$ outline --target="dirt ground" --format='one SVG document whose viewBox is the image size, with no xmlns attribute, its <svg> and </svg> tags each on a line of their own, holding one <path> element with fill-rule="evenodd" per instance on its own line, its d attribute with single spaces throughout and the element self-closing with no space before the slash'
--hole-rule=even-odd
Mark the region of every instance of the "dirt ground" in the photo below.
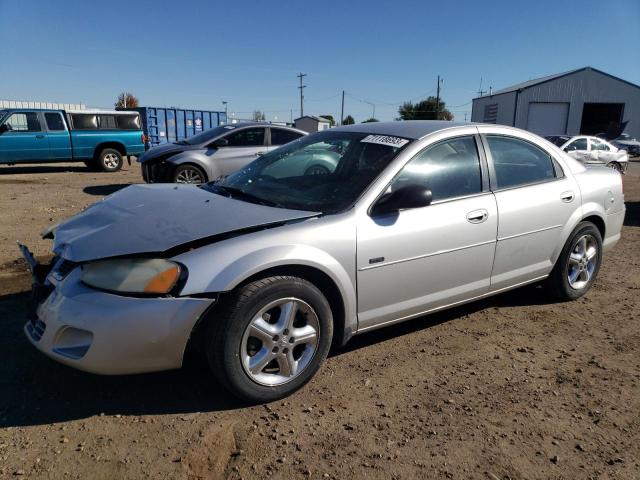
<svg viewBox="0 0 640 480">
<path fill-rule="evenodd" d="M 552 303 L 539 289 L 531 287 L 357 337 L 344 349 L 333 353 L 318 376 L 307 387 L 286 400 L 262 406 L 244 406 L 226 394 L 203 369 L 194 366 L 171 372 L 123 377 L 102 377 L 78 372 L 47 359 L 28 344 L 22 333 L 29 278 L 15 246 L 16 239 L 31 245 L 38 256 L 47 256 L 51 244 L 37 235 L 44 227 L 70 216 L 101 197 L 142 178 L 136 164 L 116 174 L 92 173 L 76 165 L 0 167 L 0 478 L 146 478 L 175 479 L 228 478 L 408 479 L 412 478 L 499 479 L 640 479 L 640 163 L 635 163 L 624 180 L 627 212 L 622 241 L 607 255 L 595 286 L 584 298 L 572 303 Z"/>
</svg>

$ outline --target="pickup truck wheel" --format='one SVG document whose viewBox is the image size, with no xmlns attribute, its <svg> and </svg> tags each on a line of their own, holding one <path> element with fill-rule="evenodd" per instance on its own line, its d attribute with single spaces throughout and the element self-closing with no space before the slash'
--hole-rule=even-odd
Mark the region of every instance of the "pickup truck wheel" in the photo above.
<svg viewBox="0 0 640 480">
<path fill-rule="evenodd" d="M 209 365 L 215 377 L 235 396 L 251 402 L 270 402 L 289 395 L 310 381 L 325 360 L 332 342 L 333 328 L 332 312 L 327 300 L 316 286 L 304 279 L 290 276 L 274 276 L 254 281 L 231 292 L 207 327 L 205 345 Z"/>
<path fill-rule="evenodd" d="M 101 170 L 105 172 L 115 172 L 121 169 L 123 165 L 123 159 L 121 154 L 116 150 L 111 148 L 107 148 L 102 150 L 98 156 L 98 165 Z"/>
<path fill-rule="evenodd" d="M 593 223 L 584 221 L 580 223 L 573 231 L 563 249 L 550 276 L 547 280 L 547 287 L 550 294 L 560 300 L 564 301 L 577 299 L 586 293 L 590 289 L 598 274 L 602 259 L 602 238 L 598 229 Z"/>
</svg>

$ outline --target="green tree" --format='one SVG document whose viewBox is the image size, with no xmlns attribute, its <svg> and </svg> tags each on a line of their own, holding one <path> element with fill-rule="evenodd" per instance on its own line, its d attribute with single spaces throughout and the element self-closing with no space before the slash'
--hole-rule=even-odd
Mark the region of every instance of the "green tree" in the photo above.
<svg viewBox="0 0 640 480">
<path fill-rule="evenodd" d="M 252 119 L 255 121 L 265 121 L 266 118 L 264 113 L 259 110 L 254 110 L 253 112 Z"/>
<path fill-rule="evenodd" d="M 366 123 L 379 122 L 379 120 L 373 117 L 369 118 L 363 121 L 362 123 Z"/>
<path fill-rule="evenodd" d="M 325 118 L 329 120 L 330 121 L 330 125 L 331 127 L 335 126 L 335 120 L 333 116 L 334 115 L 328 114 L 327 114 L 319 116 L 322 118 Z"/>
<path fill-rule="evenodd" d="M 446 109 L 445 102 L 440 98 L 437 118 L 436 117 L 436 105 L 437 99 L 433 96 L 429 96 L 428 98 L 414 104 L 411 102 L 404 102 L 399 108 L 398 112 L 401 120 L 453 120 L 454 117 L 452 113 Z"/>
<path fill-rule="evenodd" d="M 137 98 L 132 93 L 128 92 L 123 92 L 118 95 L 117 100 L 114 105 L 117 108 L 133 108 L 139 106 L 139 102 Z"/>
<path fill-rule="evenodd" d="M 342 124 L 345 125 L 350 125 L 355 124 L 355 120 L 354 119 L 351 115 L 347 115 L 343 120 Z"/>
</svg>

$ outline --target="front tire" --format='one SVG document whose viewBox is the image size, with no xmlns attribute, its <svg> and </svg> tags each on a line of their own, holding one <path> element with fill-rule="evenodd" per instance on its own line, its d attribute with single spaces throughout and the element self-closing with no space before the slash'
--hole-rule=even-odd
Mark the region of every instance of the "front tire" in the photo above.
<svg viewBox="0 0 640 480">
<path fill-rule="evenodd" d="M 195 184 L 199 184 L 206 183 L 207 179 L 206 175 L 203 170 L 196 166 L 191 164 L 182 164 L 177 167 L 174 172 L 173 179 L 173 183 Z"/>
<path fill-rule="evenodd" d="M 220 311 L 211 318 L 206 333 L 205 347 L 209 365 L 214 375 L 233 395 L 253 403 L 270 402 L 289 395 L 310 381 L 326 358 L 331 344 L 333 332 L 333 317 L 328 301 L 317 287 L 304 279 L 287 276 L 275 276 L 254 281 L 233 292 L 223 303 Z"/>
<path fill-rule="evenodd" d="M 620 163 L 614 161 L 607 164 L 607 167 L 611 168 L 617 171 L 621 174 L 624 172 Z"/>
<path fill-rule="evenodd" d="M 104 172 L 114 172 L 118 171 L 122 168 L 123 164 L 123 158 L 120 152 L 112 148 L 104 148 L 99 154 L 97 158 L 97 163 L 99 168 Z"/>
<path fill-rule="evenodd" d="M 558 299 L 563 301 L 574 300 L 584 295 L 592 286 L 600 269 L 602 258 L 602 237 L 597 227 L 592 222 L 582 221 L 573 231 L 563 249 L 547 282 L 549 292 Z"/>
</svg>

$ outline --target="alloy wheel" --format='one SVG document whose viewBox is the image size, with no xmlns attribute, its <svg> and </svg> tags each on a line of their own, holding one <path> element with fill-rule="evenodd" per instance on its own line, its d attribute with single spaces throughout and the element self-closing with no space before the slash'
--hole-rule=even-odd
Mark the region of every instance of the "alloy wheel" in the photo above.
<svg viewBox="0 0 640 480">
<path fill-rule="evenodd" d="M 591 234 L 586 234 L 579 238 L 572 251 L 569 257 L 567 278 L 571 288 L 578 290 L 582 289 L 588 284 L 592 277 L 596 267 L 598 258 L 598 244 L 595 238 Z"/>
<path fill-rule="evenodd" d="M 201 173 L 197 169 L 193 168 L 187 168 L 181 170 L 178 174 L 175 179 L 176 183 L 193 184 L 199 184 L 203 183 L 203 179 Z"/>
<path fill-rule="evenodd" d="M 259 310 L 248 325 L 242 338 L 240 356 L 244 371 L 255 382 L 262 385 L 275 386 L 284 384 L 299 376 L 311 362 L 318 347 L 320 332 L 318 316 L 311 306 L 298 298 L 283 298 L 271 302 Z"/>
</svg>

